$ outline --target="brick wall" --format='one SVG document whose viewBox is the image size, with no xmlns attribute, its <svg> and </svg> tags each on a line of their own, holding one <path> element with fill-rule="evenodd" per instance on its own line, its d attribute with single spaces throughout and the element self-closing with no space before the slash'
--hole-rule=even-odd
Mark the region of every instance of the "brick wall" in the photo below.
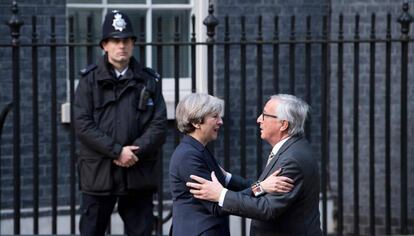
<svg viewBox="0 0 414 236">
<path fill-rule="evenodd" d="M 50 50 L 45 47 L 38 47 L 38 67 L 39 105 L 39 149 L 40 155 L 39 180 L 42 185 L 40 192 L 40 205 L 50 205 L 51 189 L 51 171 L 50 167 L 51 155 L 50 139 L 51 133 L 51 123 L 50 62 Z M 22 47 L 20 51 L 21 119 L 21 185 L 22 207 L 28 207 L 32 205 L 32 165 L 33 161 L 32 131 L 33 126 L 32 117 L 32 66 L 31 49 Z M 66 39 L 65 1 L 48 1 L 18 1 L 20 19 L 24 21 L 21 31 L 20 39 L 22 44 L 31 42 L 32 28 L 32 15 L 36 15 L 38 24 L 37 31 L 40 39 L 39 43 L 48 43 L 50 37 L 42 37 L 46 34 L 50 34 L 50 16 L 56 15 L 56 40 L 63 43 Z M 64 205 L 68 203 L 69 150 L 68 126 L 60 124 L 60 105 L 66 101 L 66 49 L 57 48 L 57 93 L 58 99 L 57 103 L 59 114 L 57 114 L 58 124 L 58 172 L 59 176 L 58 203 Z M 3 133 L 1 148 L 1 180 L 2 208 L 9 208 L 12 203 L 13 182 L 12 175 L 12 152 L 13 146 L 12 133 L 13 113 L 7 118 Z M 1 78 L 0 95 L 0 110 L 12 99 L 11 49 L 2 47 L 0 61 Z M 9 21 L 11 15 L 11 1 L 0 1 L 0 12 L 1 22 Z M 3 37 L 0 38 L 0 43 L 9 43 L 11 39 L 8 27 L 2 23 L 0 27 Z"/>
<path fill-rule="evenodd" d="M 263 17 L 263 40 L 272 40 L 274 27 L 273 16 L 280 16 L 279 31 L 281 41 L 290 37 L 290 18 L 292 14 L 296 15 L 296 38 L 304 38 L 306 29 L 305 16 L 312 15 L 312 38 L 320 38 L 322 26 L 321 19 L 323 15 L 330 13 L 330 32 L 329 36 L 333 39 L 337 37 L 338 14 L 342 12 L 345 18 L 345 34 L 349 35 L 353 33 L 353 17 L 356 12 L 361 13 L 361 37 L 369 37 L 370 13 L 377 12 L 377 37 L 384 37 L 385 13 L 390 11 L 393 15 L 393 35 L 399 36 L 399 25 L 395 23 L 396 17 L 400 15 L 402 1 L 383 0 L 369 1 L 303 1 L 305 0 L 275 1 L 220 0 L 214 1 L 215 13 L 220 22 L 216 30 L 217 41 L 224 41 L 224 18 L 227 14 L 230 18 L 230 41 L 240 41 L 240 15 L 246 15 L 246 40 L 254 40 L 258 37 L 257 18 L 259 14 Z M 48 48 L 39 48 L 39 83 L 40 159 L 41 206 L 49 206 L 51 193 L 50 146 L 50 52 Z M 21 48 L 21 111 L 22 163 L 22 199 L 23 207 L 31 207 L 32 162 L 31 107 L 32 93 L 30 49 Z M 352 48 L 347 46 L 345 51 L 344 122 L 344 200 L 345 234 L 352 234 L 353 230 L 352 141 L 352 80 Z M 360 108 L 360 180 L 360 195 L 361 233 L 367 234 L 368 220 L 368 114 L 369 105 L 368 100 L 368 49 L 366 45 L 361 47 Z M 384 109 L 383 100 L 384 92 L 383 52 L 384 46 L 378 46 L 376 82 L 377 86 L 376 111 L 376 191 L 377 232 L 381 235 L 384 231 L 384 153 Z M 65 41 L 65 0 L 24 1 L 19 1 L 20 16 L 25 23 L 21 30 L 21 43 L 31 41 L 31 15 L 38 15 L 38 35 L 50 34 L 50 14 L 56 14 L 56 33 L 58 41 Z M 399 226 L 399 186 L 400 182 L 399 147 L 399 91 L 400 65 L 399 46 L 393 46 L 392 97 L 392 214 L 393 232 L 396 233 Z M 256 80 L 257 74 L 255 46 L 247 46 L 247 74 L 246 123 L 247 177 L 256 179 L 256 100 Z M 231 157 L 230 170 L 236 174 L 240 172 L 240 126 L 240 50 L 238 46 L 231 46 L 230 91 L 230 120 L 231 134 L 230 149 Z M 330 105 L 330 148 L 329 183 L 334 197 L 337 190 L 337 155 L 336 151 L 337 129 L 336 123 L 338 107 L 336 102 L 337 98 L 337 61 L 336 46 L 331 46 L 330 57 L 332 62 L 329 66 L 331 78 Z M 320 45 L 312 48 L 312 88 L 311 105 L 312 105 L 310 138 L 316 154 L 320 157 L 320 100 L 321 58 Z M 12 115 L 10 115 L 3 130 L 1 149 L 1 208 L 9 208 L 12 202 Z M 58 143 L 59 205 L 68 204 L 69 182 L 69 145 L 68 126 L 60 123 L 58 113 Z M 11 100 L 12 92 L 10 49 L 0 48 L 0 110 Z M 272 59 L 272 47 L 263 46 L 263 106 L 269 95 L 275 93 L 271 87 L 273 77 Z M 58 109 L 60 113 L 60 105 L 66 101 L 66 51 L 58 48 L 57 79 Z M 164 187 L 165 198 L 169 199 L 168 176 L 169 158 L 174 148 L 174 122 L 170 121 L 167 142 L 164 146 Z M 289 89 L 289 53 L 287 45 L 280 45 L 280 92 L 287 93 Z M 223 97 L 224 50 L 220 45 L 215 52 L 215 90 L 217 96 Z M 305 77 L 303 47 L 299 45 L 296 49 L 296 94 L 303 98 Z M 10 1 L 0 0 L 0 22 L 8 21 L 10 16 Z M 413 225 L 414 209 L 413 205 L 414 187 L 409 181 L 409 225 Z M 223 162 L 223 133 L 215 143 L 215 156 Z M 413 119 L 412 95 L 414 91 L 414 85 L 409 78 L 409 121 Z M 0 44 L 10 42 L 9 30 L 6 25 L 0 23 L 0 32 L 7 32 L 0 39 Z M 409 145 L 408 173 L 411 180 L 414 166 L 409 157 L 413 155 L 414 149 Z M 263 161 L 271 148 L 263 142 Z M 410 144 L 413 136 L 413 127 L 410 123 L 408 133 Z M 413 68 L 409 67 L 409 75 L 413 74 Z M 410 65 L 414 59 L 410 54 Z M 43 43 L 49 42 L 44 38 Z"/>
</svg>

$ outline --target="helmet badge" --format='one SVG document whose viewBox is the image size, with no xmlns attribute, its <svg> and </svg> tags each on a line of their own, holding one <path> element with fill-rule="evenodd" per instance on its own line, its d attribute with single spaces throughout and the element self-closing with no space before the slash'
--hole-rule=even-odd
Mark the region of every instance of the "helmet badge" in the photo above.
<svg viewBox="0 0 414 236">
<path fill-rule="evenodd" d="M 118 13 L 114 15 L 114 17 L 112 25 L 116 31 L 117 30 L 118 30 L 122 32 L 126 27 L 127 24 L 126 23 L 124 19 L 123 19 L 121 14 Z"/>
</svg>

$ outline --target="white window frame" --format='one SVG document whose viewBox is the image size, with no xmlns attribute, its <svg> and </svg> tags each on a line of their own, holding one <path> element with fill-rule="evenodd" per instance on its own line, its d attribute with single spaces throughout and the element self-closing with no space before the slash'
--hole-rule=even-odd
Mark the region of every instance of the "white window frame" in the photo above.
<svg viewBox="0 0 414 236">
<path fill-rule="evenodd" d="M 109 9 L 141 9 L 146 10 L 146 35 L 146 42 L 149 43 L 153 41 L 152 36 L 152 14 L 154 10 L 167 9 L 190 10 L 190 16 L 195 15 L 195 30 L 197 42 L 205 42 L 207 38 L 205 25 L 203 25 L 203 21 L 208 15 L 208 1 L 204 0 L 190 0 L 188 4 L 152 4 L 152 0 L 148 0 L 144 3 L 130 4 L 132 3 L 116 4 L 108 3 L 108 0 L 102 0 L 102 3 L 67 3 L 65 7 L 73 9 L 87 9 L 92 8 L 101 10 L 104 17 Z M 204 46 L 196 46 L 196 92 L 207 92 L 207 48 Z M 167 106 L 167 115 L 168 119 L 174 119 L 175 115 L 175 100 L 174 82 L 173 78 L 163 78 L 163 93 Z M 180 92 L 179 96 L 180 98 L 191 92 L 191 78 L 180 78 Z M 69 102 L 68 102 L 62 105 L 62 123 L 70 123 Z M 152 46 L 146 46 L 146 66 L 152 67 Z M 189 32 L 192 33 L 191 18 L 189 20 Z M 69 101 L 69 86 L 67 86 L 67 100 Z"/>
</svg>

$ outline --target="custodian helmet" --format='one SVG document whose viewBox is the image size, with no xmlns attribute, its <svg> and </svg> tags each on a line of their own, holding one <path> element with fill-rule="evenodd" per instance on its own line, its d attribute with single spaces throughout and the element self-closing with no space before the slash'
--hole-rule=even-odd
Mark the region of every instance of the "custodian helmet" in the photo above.
<svg viewBox="0 0 414 236">
<path fill-rule="evenodd" d="M 102 37 L 100 43 L 101 48 L 102 46 L 102 42 L 110 38 L 132 38 L 135 42 L 136 38 L 136 37 L 133 32 L 131 21 L 127 15 L 117 10 L 113 10 L 113 11 L 107 13 L 104 20 L 102 28 Z"/>
</svg>

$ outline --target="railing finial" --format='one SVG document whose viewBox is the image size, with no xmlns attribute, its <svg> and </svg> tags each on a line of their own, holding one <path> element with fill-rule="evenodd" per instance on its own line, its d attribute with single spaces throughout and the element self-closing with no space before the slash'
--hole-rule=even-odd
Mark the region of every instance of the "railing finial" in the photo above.
<svg viewBox="0 0 414 236">
<path fill-rule="evenodd" d="M 203 24 L 207 26 L 207 33 L 208 37 L 207 42 L 214 42 L 215 30 L 215 28 L 219 23 L 218 19 L 213 15 L 214 11 L 213 4 L 210 3 L 209 10 L 208 9 L 209 15 L 204 19 Z"/>
<path fill-rule="evenodd" d="M 12 42 L 13 45 L 18 44 L 19 40 L 20 32 L 20 28 L 24 23 L 23 21 L 19 19 L 18 13 L 18 9 L 17 2 L 15 1 L 13 1 L 11 10 L 13 14 L 9 21 L 5 23 L 10 27 Z"/>
<path fill-rule="evenodd" d="M 403 9 L 403 13 L 401 15 L 398 19 L 398 21 L 401 25 L 401 30 L 402 36 L 404 39 L 408 38 L 408 36 L 410 25 L 413 21 L 413 17 L 410 15 L 409 10 L 409 5 L 407 1 L 404 1 L 402 9 Z"/>
</svg>

